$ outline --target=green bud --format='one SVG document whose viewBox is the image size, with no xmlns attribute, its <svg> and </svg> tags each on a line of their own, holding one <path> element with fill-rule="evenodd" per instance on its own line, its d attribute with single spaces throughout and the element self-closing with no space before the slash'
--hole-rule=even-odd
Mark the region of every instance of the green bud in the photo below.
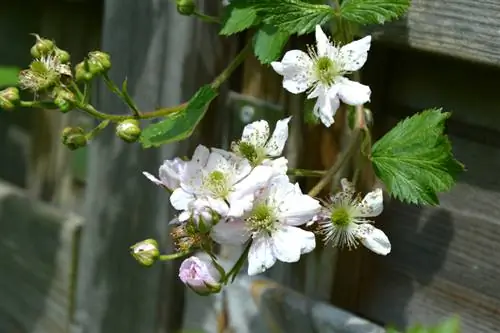
<svg viewBox="0 0 500 333">
<path fill-rule="evenodd" d="M 88 61 L 89 71 L 93 74 L 102 74 L 107 72 L 111 67 L 111 62 L 110 55 L 104 52 L 98 51 L 94 51 L 89 53 L 88 57 Z"/>
<path fill-rule="evenodd" d="M 49 39 L 41 38 L 39 35 L 35 34 L 34 35 L 36 39 L 36 42 L 31 49 L 31 55 L 35 58 L 40 58 L 48 55 L 53 51 L 55 47 L 55 43 Z"/>
<path fill-rule="evenodd" d="M 86 146 L 88 141 L 84 131 L 81 127 L 67 127 L 63 130 L 62 135 L 62 143 L 67 146 L 70 150 L 75 150 L 82 147 Z"/>
<path fill-rule="evenodd" d="M 57 48 L 55 48 L 54 55 L 60 62 L 61 64 L 65 64 L 69 63 L 70 59 L 70 55 L 67 51 Z"/>
<path fill-rule="evenodd" d="M 75 95 L 71 92 L 67 90 L 63 89 L 59 89 L 55 91 L 54 100 L 54 104 L 56 104 L 61 112 L 65 113 L 73 109 L 74 108 L 76 99 L 75 100 Z"/>
<path fill-rule="evenodd" d="M 139 242 L 134 245 L 130 247 L 132 256 L 142 265 L 147 267 L 151 266 L 158 260 L 160 256 L 160 252 L 159 250 L 157 241 L 153 239 L 146 239 L 146 240 Z"/>
<path fill-rule="evenodd" d="M 0 108 L 10 111 L 14 109 L 18 104 L 20 100 L 19 92 L 18 88 L 14 87 L 10 87 L 0 91 Z"/>
<path fill-rule="evenodd" d="M 194 1 L 192 0 L 178 0 L 176 1 L 177 7 L 177 11 L 182 15 L 188 16 L 192 15 L 195 11 L 196 7 Z"/>
<path fill-rule="evenodd" d="M 89 81 L 92 80 L 94 75 L 89 71 L 87 64 L 86 64 L 85 61 L 81 62 L 75 66 L 75 78 L 77 82 Z"/>
<path fill-rule="evenodd" d="M 134 119 L 128 119 L 119 123 L 116 128 L 116 132 L 117 136 L 121 138 L 123 140 L 129 143 L 132 143 L 137 141 L 141 134 L 140 124 L 138 120 Z"/>
</svg>

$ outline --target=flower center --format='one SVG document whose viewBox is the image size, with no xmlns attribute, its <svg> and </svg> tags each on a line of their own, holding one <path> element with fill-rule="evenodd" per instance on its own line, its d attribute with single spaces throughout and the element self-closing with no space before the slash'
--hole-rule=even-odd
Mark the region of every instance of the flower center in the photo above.
<svg viewBox="0 0 500 333">
<path fill-rule="evenodd" d="M 246 220 L 250 229 L 255 232 L 265 232 L 270 233 L 276 230 L 275 224 L 276 220 L 273 209 L 265 203 L 258 203 L 254 208 L 251 213 L 249 218 Z"/>
<path fill-rule="evenodd" d="M 242 156 L 248 160 L 253 167 L 254 167 L 260 164 L 265 157 L 265 153 L 264 149 L 255 146 L 249 143 L 245 142 L 240 142 L 235 146 L 234 151 Z"/>
<path fill-rule="evenodd" d="M 222 171 L 215 170 L 208 174 L 204 180 L 204 187 L 212 193 L 215 197 L 220 198 L 225 198 L 229 194 L 229 190 L 228 183 L 226 176 Z"/>
<path fill-rule="evenodd" d="M 325 85 L 332 85 L 334 82 L 336 77 L 340 74 L 340 70 L 337 64 L 333 60 L 326 56 L 323 56 L 316 59 L 314 66 L 314 72 L 316 79 L 320 82 Z"/>
<path fill-rule="evenodd" d="M 348 210 L 344 207 L 339 207 L 341 208 L 337 208 L 332 212 L 330 217 L 331 219 L 332 224 L 338 227 L 345 227 L 349 225 L 352 221 L 351 215 Z"/>
</svg>

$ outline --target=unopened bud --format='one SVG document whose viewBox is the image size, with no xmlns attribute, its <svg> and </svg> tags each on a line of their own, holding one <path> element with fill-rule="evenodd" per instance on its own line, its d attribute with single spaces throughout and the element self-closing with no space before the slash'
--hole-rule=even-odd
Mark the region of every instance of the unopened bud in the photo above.
<svg viewBox="0 0 500 333">
<path fill-rule="evenodd" d="M 79 127 L 67 127 L 63 129 L 62 136 L 61 135 L 62 143 L 71 150 L 75 150 L 79 148 L 83 147 L 87 145 L 88 140 L 83 129 Z"/>
<path fill-rule="evenodd" d="M 206 295 L 219 292 L 221 289 L 220 279 L 221 281 L 221 274 L 215 265 L 208 259 L 201 259 L 195 256 L 191 256 L 183 261 L 179 269 L 179 278 L 184 284 L 197 293 L 201 295 Z"/>
<path fill-rule="evenodd" d="M 34 34 L 36 41 L 35 45 L 32 46 L 31 51 L 31 55 L 35 58 L 40 58 L 48 55 L 54 50 L 55 44 L 54 42 L 48 39 L 42 38 L 38 35 Z"/>
<path fill-rule="evenodd" d="M 110 55 L 104 52 L 98 51 L 94 51 L 89 53 L 88 57 L 88 61 L 89 71 L 93 74 L 102 74 L 107 72 L 111 67 L 111 62 Z"/>
<path fill-rule="evenodd" d="M 0 91 L 0 108 L 10 111 L 14 109 L 18 104 L 20 100 L 19 92 L 18 88 L 14 87 L 10 87 Z"/>
<path fill-rule="evenodd" d="M 194 1 L 192 0 L 178 0 L 176 1 L 177 7 L 177 11 L 182 15 L 190 16 L 191 15 L 195 12 L 196 7 Z"/>
<path fill-rule="evenodd" d="M 65 113 L 73 109 L 75 105 L 75 95 L 71 92 L 67 90 L 63 89 L 58 89 L 55 94 L 54 100 L 54 104 L 56 104 L 61 112 Z"/>
<path fill-rule="evenodd" d="M 54 52 L 54 56 L 59 60 L 61 64 L 65 64 L 69 63 L 70 59 L 70 55 L 67 51 L 57 48 L 55 48 Z"/>
<path fill-rule="evenodd" d="M 85 61 L 81 62 L 75 66 L 75 78 L 77 82 L 84 82 L 92 80 L 94 75 L 91 73 Z"/>
<path fill-rule="evenodd" d="M 139 138 L 141 134 L 141 131 L 139 121 L 135 119 L 128 119 L 119 123 L 116 128 L 116 133 L 118 137 L 127 142 L 130 143 L 136 142 Z"/>
<path fill-rule="evenodd" d="M 153 265 L 158 259 L 160 255 L 158 244 L 155 239 L 147 239 L 134 245 L 130 247 L 132 255 L 141 265 L 149 267 Z"/>
</svg>

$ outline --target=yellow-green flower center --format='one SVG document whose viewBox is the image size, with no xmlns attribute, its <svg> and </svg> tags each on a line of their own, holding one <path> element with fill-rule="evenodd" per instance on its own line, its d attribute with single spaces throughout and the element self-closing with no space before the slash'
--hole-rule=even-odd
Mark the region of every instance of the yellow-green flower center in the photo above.
<svg viewBox="0 0 500 333">
<path fill-rule="evenodd" d="M 265 158 L 265 150 L 261 147 L 257 147 L 247 142 L 239 142 L 235 148 L 235 151 L 248 160 L 253 167 L 254 167 L 260 164 Z"/>
<path fill-rule="evenodd" d="M 265 232 L 270 233 L 276 230 L 276 224 L 275 226 L 276 218 L 273 209 L 265 203 L 258 203 L 254 208 L 251 213 L 249 218 L 247 218 L 247 222 L 250 230 L 258 232 Z"/>
<path fill-rule="evenodd" d="M 340 207 L 333 210 L 330 217 L 331 219 L 332 224 L 338 227 L 345 227 L 349 225 L 352 221 L 352 218 L 350 213 L 347 208 L 343 207 Z"/>
<path fill-rule="evenodd" d="M 204 180 L 204 187 L 210 191 L 215 197 L 220 198 L 224 198 L 228 195 L 230 190 L 228 184 L 226 176 L 222 171 L 215 170 L 208 174 Z"/>
<path fill-rule="evenodd" d="M 340 70 L 337 64 L 327 56 L 316 58 L 314 66 L 314 73 L 317 80 L 323 84 L 330 85 L 334 83 L 336 77 L 340 74 Z"/>
</svg>

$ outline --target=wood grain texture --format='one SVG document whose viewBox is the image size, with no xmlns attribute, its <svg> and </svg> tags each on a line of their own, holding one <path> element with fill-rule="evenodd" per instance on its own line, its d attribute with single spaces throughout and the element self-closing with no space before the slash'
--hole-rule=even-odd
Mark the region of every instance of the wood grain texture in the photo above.
<svg viewBox="0 0 500 333">
<path fill-rule="evenodd" d="M 383 26 L 369 29 L 372 34 L 380 40 L 412 47 L 418 49 L 448 55 L 455 57 L 498 66 L 500 62 L 500 2 L 493 0 L 480 0 L 472 2 L 467 0 L 448 0 L 444 1 L 424 0 L 413 0 L 407 16 L 397 22 Z"/>
<path fill-rule="evenodd" d="M 0 280 L 0 331 L 8 333 L 66 333 L 70 322 L 74 285 L 73 274 L 76 267 L 74 252 L 78 245 L 80 228 L 83 220 L 78 216 L 61 212 L 33 198 L 29 198 L 24 192 L 4 182 L 0 182 L 0 265 L 1 269 Z"/>
</svg>

